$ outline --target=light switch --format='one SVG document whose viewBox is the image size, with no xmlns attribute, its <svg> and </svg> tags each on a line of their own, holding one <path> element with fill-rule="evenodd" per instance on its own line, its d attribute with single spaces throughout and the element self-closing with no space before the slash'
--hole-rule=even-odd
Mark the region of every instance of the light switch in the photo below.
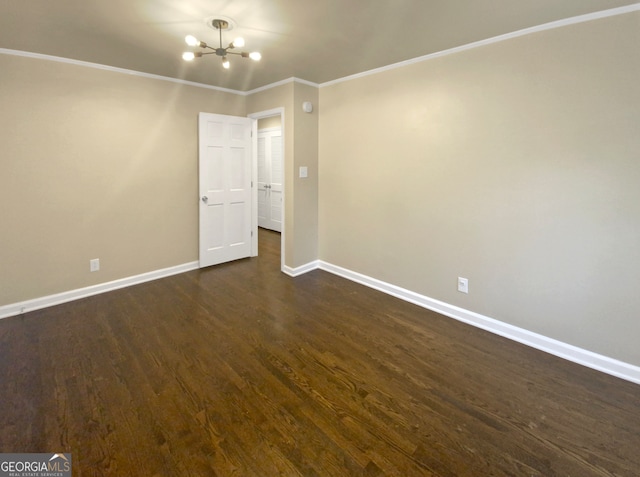
<svg viewBox="0 0 640 477">
<path fill-rule="evenodd" d="M 302 178 L 307 178 L 308 176 L 308 168 L 305 166 L 301 166 L 299 169 L 299 177 Z"/>
</svg>

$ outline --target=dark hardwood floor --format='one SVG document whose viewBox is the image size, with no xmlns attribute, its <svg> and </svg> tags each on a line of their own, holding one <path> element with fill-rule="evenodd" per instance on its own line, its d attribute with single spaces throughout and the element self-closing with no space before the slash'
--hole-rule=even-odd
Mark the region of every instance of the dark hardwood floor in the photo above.
<svg viewBox="0 0 640 477">
<path fill-rule="evenodd" d="M 350 475 L 445 476 L 640 476 L 640 387 L 503 339 L 319 270 L 294 279 L 279 272 L 279 234 L 260 230 L 260 257 L 178 275 L 0 321 L 0 452 L 72 452 L 74 476 L 346 476 Z"/>
</svg>

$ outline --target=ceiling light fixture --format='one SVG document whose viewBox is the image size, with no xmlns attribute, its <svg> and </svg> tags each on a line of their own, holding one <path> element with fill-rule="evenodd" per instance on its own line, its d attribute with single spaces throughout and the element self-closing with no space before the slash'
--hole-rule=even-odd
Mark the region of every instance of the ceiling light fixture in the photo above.
<svg viewBox="0 0 640 477">
<path fill-rule="evenodd" d="M 235 38 L 226 48 L 222 47 L 222 31 L 230 29 L 229 22 L 226 20 L 216 18 L 211 21 L 211 26 L 215 29 L 219 31 L 219 47 L 215 48 L 208 45 L 204 42 L 200 41 L 192 35 L 189 35 L 184 39 L 189 46 L 212 50 L 208 52 L 206 51 L 187 52 L 183 53 L 182 58 L 187 61 L 191 61 L 196 58 L 206 55 L 214 54 L 222 58 L 222 66 L 226 69 L 230 69 L 230 63 L 227 55 L 238 55 L 244 58 L 249 58 L 255 61 L 259 61 L 262 55 L 258 52 L 248 53 L 244 51 L 241 52 L 231 51 L 235 48 L 240 48 L 244 47 L 245 43 L 243 38 Z"/>
</svg>

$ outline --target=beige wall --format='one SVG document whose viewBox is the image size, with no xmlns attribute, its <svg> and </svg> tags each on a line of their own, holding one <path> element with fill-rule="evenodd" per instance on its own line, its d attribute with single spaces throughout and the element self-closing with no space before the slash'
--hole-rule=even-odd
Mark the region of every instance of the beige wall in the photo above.
<svg viewBox="0 0 640 477">
<path fill-rule="evenodd" d="M 317 101 L 317 88 L 291 83 L 247 97 L 153 79 L 44 60 L 5 55 L 0 55 L 0 129 L 2 133 L 2 158 L 0 162 L 0 221 L 8 226 L 0 237 L 0 307 L 198 260 L 197 173 L 197 114 L 201 111 L 241 116 L 282 106 L 289 121 L 285 123 L 286 221 L 285 264 L 293 268 L 317 259 L 317 112 L 300 118 L 295 127 L 294 99 Z M 311 170 L 309 179 L 299 179 L 293 169 L 305 164 Z M 89 273 L 89 259 L 100 258 L 101 271 Z"/>
<path fill-rule="evenodd" d="M 285 264 L 294 268 L 320 259 L 601 354 L 640 366 L 640 349 L 634 342 L 640 331 L 639 264 L 640 252 L 640 168 L 637 126 L 640 122 L 640 58 L 633 47 L 640 43 L 640 16 L 636 13 L 543 32 L 319 89 L 293 82 L 245 97 L 173 83 L 47 61 L 0 55 L 0 223 L 0 306 L 197 260 L 197 112 L 242 115 L 282 107 L 285 111 Z M 455 292 L 457 276 L 470 278 L 470 295 Z M 101 258 L 101 272 L 89 273 L 90 258 Z M 314 103 L 313 114 L 302 113 L 302 101 Z M 309 179 L 298 178 L 299 166 L 309 167 Z"/>
<path fill-rule="evenodd" d="M 317 259 L 317 245 L 318 137 L 318 115 L 317 111 L 318 89 L 296 82 L 292 82 L 247 96 L 247 113 L 251 114 L 278 108 L 284 108 L 284 125 L 283 129 L 285 145 L 285 225 L 284 235 L 285 243 L 285 265 L 292 268 L 299 267 Z M 302 112 L 303 101 L 312 101 L 317 110 L 310 114 Z M 307 166 L 309 170 L 309 177 L 305 179 L 299 178 L 298 171 L 300 166 Z"/>
<path fill-rule="evenodd" d="M 539 33 L 321 88 L 320 141 L 319 258 L 416 292 L 614 358 L 640 366 L 640 272 L 640 54 L 640 14 L 634 13 Z M 457 276 L 468 277 L 470 292 L 467 296 L 456 291 Z"/>
<path fill-rule="evenodd" d="M 258 121 L 258 130 L 281 127 L 281 119 L 279 115 L 260 119 Z"/>
<path fill-rule="evenodd" d="M 319 95 L 318 88 L 298 83 L 294 83 L 294 106 L 293 111 L 294 133 L 294 172 L 295 205 L 294 216 L 297 232 L 294 244 L 294 266 L 300 266 L 316 260 L 318 256 L 318 185 L 319 181 L 318 168 L 318 156 L 319 112 L 318 101 Z M 302 110 L 302 104 L 307 101 L 311 102 L 314 107 L 312 113 L 307 113 Z M 299 178 L 299 168 L 305 166 L 308 170 L 308 178 Z"/>
<path fill-rule="evenodd" d="M 4 55 L 0 55 L 0 128 L 2 140 L 0 148 L 0 251 L 0 306 L 190 262 L 198 259 L 197 184 L 197 113 L 202 111 L 245 116 L 245 98 L 241 96 L 151 79 L 48 61 Z M 101 270 L 90 274 L 88 261 L 100 257 Z"/>
</svg>

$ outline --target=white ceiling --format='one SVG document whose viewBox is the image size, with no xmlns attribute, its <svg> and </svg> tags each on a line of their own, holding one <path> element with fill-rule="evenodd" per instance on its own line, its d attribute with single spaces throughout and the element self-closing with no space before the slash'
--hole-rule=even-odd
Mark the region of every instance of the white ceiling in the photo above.
<svg viewBox="0 0 640 477">
<path fill-rule="evenodd" d="M 320 84 L 329 81 L 420 56 L 557 20 L 636 3 L 627 0 L 197 0 L 0 0 L 0 48 L 40 53 L 96 63 L 244 91 L 294 77 Z M 225 44 L 237 36 L 244 36 L 247 45 L 245 49 L 262 51 L 263 59 L 259 63 L 233 56 L 230 70 L 223 70 L 215 54 L 187 63 L 181 59 L 182 52 L 189 50 L 183 39 L 189 33 L 212 45 L 217 45 L 218 34 L 204 23 L 204 19 L 216 14 L 233 19 L 237 27 L 222 37 Z"/>
</svg>

